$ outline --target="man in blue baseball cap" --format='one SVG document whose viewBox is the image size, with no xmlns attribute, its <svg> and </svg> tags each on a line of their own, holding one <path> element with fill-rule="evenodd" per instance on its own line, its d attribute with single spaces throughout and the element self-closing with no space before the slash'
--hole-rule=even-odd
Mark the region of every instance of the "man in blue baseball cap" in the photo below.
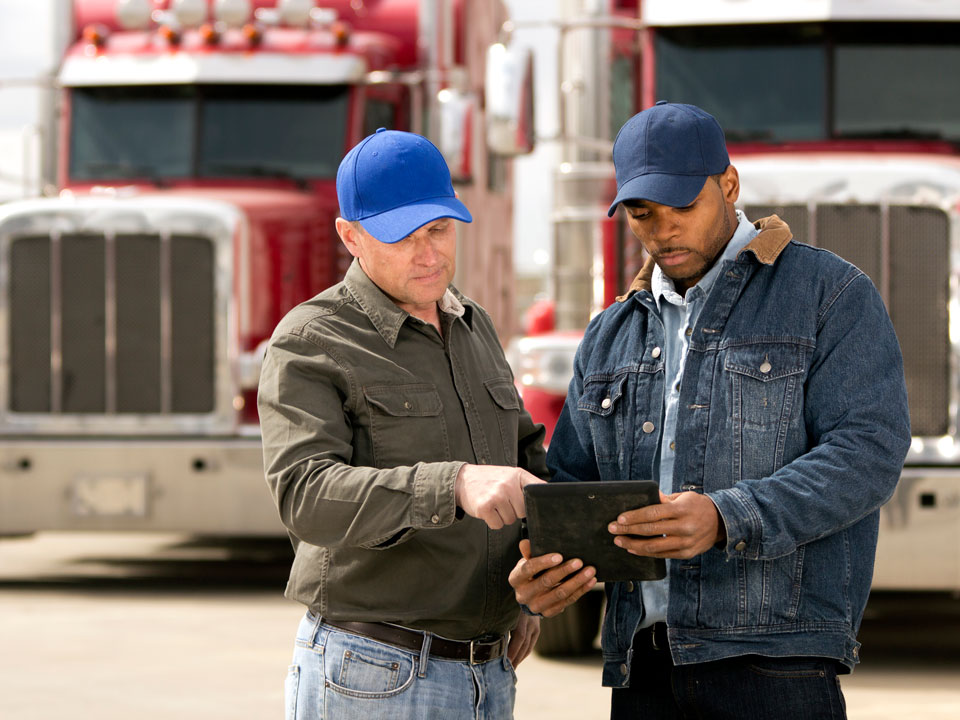
<svg viewBox="0 0 960 720">
<path fill-rule="evenodd" d="M 525 515 L 522 486 L 547 478 L 542 430 L 524 410 L 494 327 L 485 310 L 450 286 L 455 270 L 457 223 L 473 219 L 454 191 L 446 163 L 435 145 L 417 134 L 381 129 L 355 146 L 341 162 L 336 180 L 341 213 L 335 228 L 354 260 L 343 281 L 292 310 L 275 329 L 264 359 L 258 401 L 268 484 L 296 551 L 286 595 L 306 605 L 286 686 L 287 718 L 361 719 L 375 717 L 512 718 L 515 693 L 513 667 L 529 653 L 539 633 L 539 618 L 521 614 L 507 576 L 519 558 L 520 518 Z"/>
<path fill-rule="evenodd" d="M 662 502 L 610 518 L 610 542 L 630 553 L 668 559 L 666 580 L 608 584 L 603 632 L 604 684 L 612 687 L 612 718 L 844 719 L 845 705 L 837 678 L 859 662 L 857 633 L 870 588 L 880 506 L 892 496 L 911 438 L 901 352 L 882 299 L 865 273 L 829 252 L 792 241 L 789 229 L 776 215 L 751 223 L 736 207 L 740 178 L 729 160 L 721 127 L 711 115 L 692 105 L 658 103 L 626 122 L 612 149 L 618 188 L 610 214 L 623 204 L 629 226 L 650 256 L 626 295 L 591 321 L 576 357 L 573 382 L 550 445 L 548 464 L 554 481 L 652 479 L 660 484 Z M 594 582 L 588 567 L 571 576 L 570 558 L 560 566 L 548 555 L 531 558 L 527 544 L 511 578 L 518 600 L 537 613 L 556 615 Z"/>
</svg>

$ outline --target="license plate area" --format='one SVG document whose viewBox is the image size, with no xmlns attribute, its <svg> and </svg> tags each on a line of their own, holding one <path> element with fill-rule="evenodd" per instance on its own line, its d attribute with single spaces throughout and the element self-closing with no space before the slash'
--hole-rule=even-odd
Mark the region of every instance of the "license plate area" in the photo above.
<svg viewBox="0 0 960 720">
<path fill-rule="evenodd" d="M 71 508 L 74 515 L 82 517 L 145 517 L 148 509 L 149 479 L 146 474 L 128 473 L 130 474 L 109 474 L 83 475 L 75 477 L 72 483 Z"/>
</svg>

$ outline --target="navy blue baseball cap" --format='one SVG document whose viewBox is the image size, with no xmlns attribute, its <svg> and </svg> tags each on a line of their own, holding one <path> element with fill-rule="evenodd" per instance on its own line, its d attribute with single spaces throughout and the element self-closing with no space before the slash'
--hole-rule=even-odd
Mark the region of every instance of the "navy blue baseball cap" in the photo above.
<svg viewBox="0 0 960 720">
<path fill-rule="evenodd" d="M 632 200 L 646 200 L 674 207 L 683 207 L 692 203 L 702 189 L 708 177 L 724 172 L 730 163 L 722 129 L 713 116 L 693 105 L 661 101 L 629 119 L 620 130 L 614 143 L 613 154 L 618 190 L 616 197 L 608 211 L 608 216 L 612 216 L 621 202 Z"/>
<path fill-rule="evenodd" d="M 440 218 L 449 217 L 469 223 L 473 221 L 470 212 L 455 196 L 449 169 L 440 151 L 427 139 L 417 134 L 380 128 L 351 149 L 340 163 L 337 175 L 337 191 L 341 217 L 349 221 L 358 221 L 365 230 L 379 241 L 390 244 L 398 242 L 424 225 Z"/>
</svg>

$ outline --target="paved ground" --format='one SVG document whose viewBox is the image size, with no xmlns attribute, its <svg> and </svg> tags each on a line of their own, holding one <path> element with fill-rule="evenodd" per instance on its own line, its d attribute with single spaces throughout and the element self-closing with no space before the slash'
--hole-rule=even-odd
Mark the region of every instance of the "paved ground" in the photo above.
<svg viewBox="0 0 960 720">
<path fill-rule="evenodd" d="M 27 539 L 0 540 L 0 716 L 3 720 L 120 719 L 155 720 L 264 719 L 281 717 L 282 682 L 300 609 L 280 596 L 290 555 L 286 542 L 207 542 L 172 536 L 49 534 Z M 875 603 L 864 629 L 864 665 L 843 683 L 851 720 L 921 719 L 954 720 L 960 716 L 960 599 L 934 598 L 921 603 L 902 596 Z M 549 661 L 535 656 L 519 667 L 517 720 L 589 720 L 606 718 L 610 692 L 599 687 L 599 657 Z"/>
</svg>

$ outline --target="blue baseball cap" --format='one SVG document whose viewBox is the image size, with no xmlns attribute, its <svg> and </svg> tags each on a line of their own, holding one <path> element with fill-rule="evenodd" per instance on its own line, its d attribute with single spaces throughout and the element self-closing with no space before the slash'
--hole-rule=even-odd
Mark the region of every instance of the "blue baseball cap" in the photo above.
<svg viewBox="0 0 960 720">
<path fill-rule="evenodd" d="M 424 225 L 440 218 L 449 217 L 468 223 L 472 222 L 471 214 L 455 195 L 448 166 L 439 150 L 427 139 L 417 134 L 380 128 L 351 149 L 340 163 L 337 175 L 337 191 L 341 217 L 349 221 L 358 221 L 365 230 L 379 241 L 390 244 L 398 242 Z"/>
<path fill-rule="evenodd" d="M 708 177 L 724 172 L 730 163 L 722 129 L 713 116 L 693 105 L 659 101 L 653 106 L 637 114 L 627 121 L 618 133 L 613 149 L 618 192 L 608 211 L 608 216 L 612 216 L 621 202 L 632 200 L 646 200 L 674 207 L 688 206 L 701 191 Z"/>
</svg>

